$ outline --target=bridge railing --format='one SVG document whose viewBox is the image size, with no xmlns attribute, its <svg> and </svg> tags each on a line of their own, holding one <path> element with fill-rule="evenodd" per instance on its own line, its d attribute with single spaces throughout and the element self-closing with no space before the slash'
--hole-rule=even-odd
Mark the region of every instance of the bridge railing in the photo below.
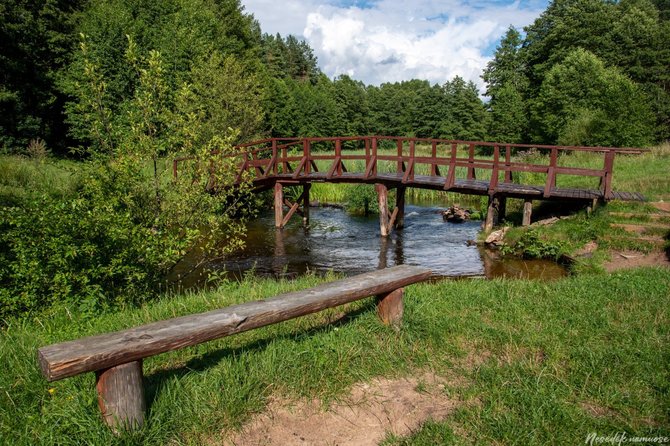
<svg viewBox="0 0 670 446">
<path fill-rule="evenodd" d="M 383 136 L 351 136 L 347 137 L 306 138 L 273 138 L 250 142 L 236 146 L 235 153 L 224 156 L 238 158 L 238 182 L 246 172 L 257 182 L 279 176 L 296 180 L 309 176 L 318 175 L 322 180 L 347 179 L 355 175 L 360 179 L 372 181 L 381 174 L 394 175 L 404 183 L 412 183 L 417 175 L 444 178 L 443 190 L 449 190 L 459 181 L 477 181 L 488 180 L 488 194 L 495 194 L 501 183 L 513 183 L 515 173 L 531 172 L 545 175 L 543 195 L 548 198 L 556 187 L 558 175 L 568 175 L 599 178 L 599 190 L 605 199 L 612 199 L 612 179 L 615 155 L 620 154 L 640 154 L 646 149 L 578 146 L 561 146 L 522 144 L 509 144 L 490 142 Z M 566 166 L 559 164 L 559 155 L 570 152 L 587 152 L 601 154 L 603 163 L 601 168 Z M 525 161 L 516 156 L 520 152 L 546 154 L 546 157 L 532 157 L 534 162 Z M 174 161 L 174 175 L 178 176 L 178 164 L 188 158 L 181 158 Z M 482 176 L 478 179 L 478 171 L 488 171 Z M 545 160 L 545 164 L 538 164 L 537 159 Z M 459 177 L 463 172 L 464 178 Z"/>
</svg>

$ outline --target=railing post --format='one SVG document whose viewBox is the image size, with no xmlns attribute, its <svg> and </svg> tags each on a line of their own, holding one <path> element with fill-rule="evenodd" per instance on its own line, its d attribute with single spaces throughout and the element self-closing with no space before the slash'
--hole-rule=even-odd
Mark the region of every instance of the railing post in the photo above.
<svg viewBox="0 0 670 446">
<path fill-rule="evenodd" d="M 405 168 L 403 160 L 403 141 L 400 137 L 397 140 L 397 173 L 403 173 L 405 170 Z"/>
<path fill-rule="evenodd" d="M 507 183 L 512 183 L 513 181 L 511 167 L 511 149 L 510 145 L 506 145 L 505 152 L 505 165 L 504 182 Z"/>
<path fill-rule="evenodd" d="M 615 152 L 612 150 L 608 150 L 605 154 L 604 173 L 604 177 L 602 183 L 603 199 L 608 200 L 613 198 L 611 181 L 613 172 Z"/>
<path fill-rule="evenodd" d="M 470 180 L 476 179 L 476 175 L 475 170 L 473 165 L 474 161 L 474 144 L 470 144 L 469 147 L 469 155 L 468 162 L 469 166 L 467 172 L 467 179 Z"/>
<path fill-rule="evenodd" d="M 335 159 L 337 163 L 336 171 L 338 176 L 341 176 L 343 172 L 342 170 L 341 157 L 341 141 L 342 140 L 338 139 L 335 142 Z"/>
<path fill-rule="evenodd" d="M 174 161 L 173 159 L 173 179 L 176 181 L 178 178 L 178 162 L 176 158 Z"/>
<path fill-rule="evenodd" d="M 305 138 L 303 142 L 303 154 L 305 162 L 304 168 L 305 172 L 306 175 L 310 174 L 311 170 L 311 155 L 310 151 L 311 147 L 311 143 L 309 139 Z"/>
<path fill-rule="evenodd" d="M 273 170 L 274 175 L 278 175 L 278 163 L 277 161 L 278 159 L 277 142 L 276 138 L 272 138 L 272 159 L 274 159 Z"/>
<path fill-rule="evenodd" d="M 377 163 L 378 141 L 376 137 L 372 137 L 372 157 L 370 161 L 372 164 L 372 170 L 371 172 L 373 176 L 377 176 Z"/>
<path fill-rule="evenodd" d="M 557 148 L 553 147 L 551 150 L 549 167 L 548 169 L 544 192 L 544 197 L 548 197 L 551 195 L 551 191 L 556 185 L 556 174 L 555 170 L 557 165 Z"/>
<path fill-rule="evenodd" d="M 494 144 L 494 156 L 493 165 L 491 173 L 491 177 L 488 191 L 489 195 L 493 195 L 496 191 L 498 182 L 499 166 L 499 146 Z"/>
<path fill-rule="evenodd" d="M 434 162 L 432 163 L 431 164 L 431 176 L 440 176 L 438 164 Z M 436 141 L 432 141 L 431 154 L 433 161 L 436 161 L 437 155 L 437 143 Z"/>
<path fill-rule="evenodd" d="M 410 154 L 410 159 L 408 169 L 409 167 L 409 177 L 412 182 L 414 180 L 415 160 L 415 139 L 411 139 L 413 140 L 410 140 L 410 148 L 409 146 Z"/>
</svg>

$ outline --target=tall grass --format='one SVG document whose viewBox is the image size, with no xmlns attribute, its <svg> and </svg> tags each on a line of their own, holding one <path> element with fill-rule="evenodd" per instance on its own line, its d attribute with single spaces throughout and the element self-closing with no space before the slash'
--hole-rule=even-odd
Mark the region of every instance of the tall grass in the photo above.
<svg viewBox="0 0 670 446">
<path fill-rule="evenodd" d="M 425 368 L 458 379 L 445 391 L 456 401 L 471 401 L 446 420 L 433 421 L 409 438 L 388 437 L 388 444 L 494 443 L 499 444 L 580 444 L 591 431 L 651 435 L 668 434 L 670 401 L 668 397 L 670 342 L 670 276 L 662 269 L 646 269 L 605 276 L 580 276 L 549 283 L 513 280 L 477 281 L 445 281 L 406 288 L 404 323 L 399 333 L 378 323 L 372 299 L 145 360 L 149 412 L 145 428 L 135 435 L 117 437 L 104 427 L 97 407 L 93 373 L 48 384 L 39 374 L 35 352 L 42 345 L 274 295 L 287 290 L 302 289 L 333 278 L 304 277 L 294 282 L 248 279 L 240 283 L 224 283 L 217 291 L 168 297 L 158 303 L 84 320 L 61 308 L 51 314 L 21 321 L 10 321 L 0 337 L 0 444 L 26 445 L 193 444 L 218 444 L 231 429 L 236 429 L 267 404 L 268 399 L 320 398 L 326 402 L 344 393 L 353 384 L 379 375 L 404 376 Z"/>
<path fill-rule="evenodd" d="M 77 174 L 77 163 L 72 161 L 56 160 L 49 158 L 34 159 L 17 156 L 1 155 L 0 160 L 0 204 L 10 205 L 18 203 L 32 193 L 37 192 L 44 192 L 56 197 L 70 194 L 76 186 Z"/>
</svg>

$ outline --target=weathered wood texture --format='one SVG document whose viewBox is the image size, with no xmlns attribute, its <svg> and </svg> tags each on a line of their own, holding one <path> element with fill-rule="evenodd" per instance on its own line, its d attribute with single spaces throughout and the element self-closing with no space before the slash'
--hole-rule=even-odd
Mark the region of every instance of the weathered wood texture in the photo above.
<svg viewBox="0 0 670 446">
<path fill-rule="evenodd" d="M 270 299 L 245 303 L 196 315 L 185 316 L 112 333 L 105 334 L 43 347 L 38 350 L 39 363 L 45 377 L 51 382 L 86 372 L 99 370 L 134 361 L 151 356 L 283 321 L 371 296 L 388 293 L 404 286 L 427 279 L 431 273 L 428 269 L 404 265 L 394 267 L 363 274 L 322 285 L 306 290 L 280 295 Z"/>
<path fill-rule="evenodd" d="M 96 387 L 98 394 L 98 403 L 105 422 L 116 431 L 137 429 L 143 425 L 146 407 L 143 382 L 142 361 L 139 360 L 96 371 Z"/>
<path fill-rule="evenodd" d="M 531 224 L 532 208 L 532 200 L 525 200 L 524 203 L 523 209 L 522 226 L 527 226 Z"/>
<path fill-rule="evenodd" d="M 390 233 L 392 224 L 389 219 L 388 202 L 388 191 L 387 187 L 383 184 L 375 184 L 375 189 L 377 194 L 378 202 L 380 225 L 380 232 L 382 237 L 387 237 Z"/>
<path fill-rule="evenodd" d="M 377 296 L 377 312 L 380 319 L 384 324 L 398 326 L 401 324 L 403 313 L 403 299 L 404 289 L 400 288 L 389 293 L 380 295 Z"/>
<path fill-rule="evenodd" d="M 277 138 L 255 141 L 238 146 L 239 153 L 230 156 L 240 160 L 238 178 L 250 178 L 255 190 L 271 189 L 277 181 L 294 181 L 303 184 L 320 181 L 359 183 L 384 183 L 389 188 L 402 186 L 451 191 L 465 194 L 506 196 L 523 199 L 566 200 L 587 201 L 591 199 L 645 201 L 644 197 L 638 193 L 612 191 L 612 182 L 615 156 L 620 153 L 631 154 L 645 153 L 647 149 L 599 147 L 504 144 L 504 156 L 499 142 L 463 141 L 385 136 L 353 136 L 349 137 L 311 138 Z M 603 156 L 603 168 L 585 168 L 559 165 L 560 153 L 587 152 Z M 557 187 L 557 178 L 567 175 L 600 178 L 599 189 L 578 189 Z M 545 175 L 544 184 L 519 184 L 514 172 L 534 172 Z M 512 150 L 532 150 L 547 154 L 546 159 L 539 158 L 533 163 L 512 157 Z M 381 144 L 395 143 L 397 150 L 395 154 L 380 152 L 377 147 Z M 415 150 L 416 144 L 431 145 L 431 153 L 427 156 Z M 365 148 L 365 154 L 348 152 L 342 148 L 345 141 L 349 147 Z M 360 161 L 358 171 L 347 171 L 344 162 Z M 328 171 L 318 172 L 318 160 L 331 162 Z M 173 164 L 173 176 L 177 177 L 180 163 L 189 158 L 177 158 Z M 313 152 L 311 148 L 314 143 L 322 147 L 331 145 L 334 150 Z M 477 157 L 477 150 L 493 151 L 493 158 Z M 396 167 L 390 172 L 381 172 L 377 166 L 382 163 Z M 487 171 L 488 180 L 478 179 L 480 171 Z M 447 177 L 441 176 L 440 165 L 448 168 Z M 466 173 L 465 178 L 457 178 L 457 171 Z M 408 145 L 409 151 L 403 149 Z"/>
</svg>

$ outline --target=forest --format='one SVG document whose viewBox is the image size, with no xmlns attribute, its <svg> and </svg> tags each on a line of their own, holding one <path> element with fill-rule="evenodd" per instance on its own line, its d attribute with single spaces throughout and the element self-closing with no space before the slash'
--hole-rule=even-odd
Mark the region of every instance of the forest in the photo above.
<svg viewBox="0 0 670 446">
<path fill-rule="evenodd" d="M 145 0 L 10 2 L 2 2 L 0 35 L 0 152 L 24 153 L 31 141 L 42 141 L 53 154 L 66 155 L 74 148 L 118 144 L 130 132 L 129 109 L 141 86 L 141 71 L 150 69 L 160 92 L 156 103 L 167 112 L 180 111 L 180 93 L 188 86 L 209 134 L 223 134 L 229 127 L 237 130 L 236 142 L 263 136 L 341 136 L 370 134 L 510 142 L 627 146 L 645 146 L 670 138 L 670 14 L 666 0 L 554 0 L 539 18 L 524 30 L 508 29 L 482 75 L 487 90 L 480 92 L 475 84 L 458 77 L 436 86 L 419 79 L 368 86 L 344 74 L 332 79 L 322 73 L 310 45 L 294 36 L 267 35 L 238 0 L 197 1 L 171 0 L 159 2 Z M 169 140 L 175 129 L 162 124 L 154 136 Z M 164 144 L 166 152 L 179 151 L 177 141 Z"/>
<path fill-rule="evenodd" d="M 245 219 L 255 214 L 255 199 L 243 190 L 215 195 L 206 193 L 206 182 L 198 171 L 179 181 L 171 180 L 168 160 L 185 154 L 207 163 L 213 150 L 230 151 L 238 143 L 262 137 L 385 135 L 570 145 L 649 146 L 670 138 L 670 8 L 667 0 L 554 0 L 536 21 L 521 31 L 510 26 L 481 76 L 487 89 L 479 92 L 476 84 L 457 77 L 438 85 L 419 79 L 370 86 L 343 74 L 331 79 L 320 70 L 310 45 L 295 36 L 267 35 L 238 0 L 92 0 L 28 2 L 7 0 L 0 7 L 0 299 L 0 318 L 29 314 L 59 302 L 72 303 L 86 314 L 159 296 L 164 279 L 185 253 L 197 247 L 210 257 L 223 256 L 241 244 Z M 231 173 L 222 168 L 222 182 Z"/>
</svg>

